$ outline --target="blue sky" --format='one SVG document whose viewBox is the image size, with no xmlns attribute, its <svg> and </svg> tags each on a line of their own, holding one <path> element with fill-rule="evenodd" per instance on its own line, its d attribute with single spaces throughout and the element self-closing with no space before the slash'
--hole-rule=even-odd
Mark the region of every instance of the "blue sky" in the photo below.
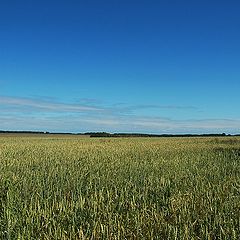
<svg viewBox="0 0 240 240">
<path fill-rule="evenodd" d="M 240 1 L 173 1 L 139 0 L 67 1 L 10 1 L 0 1 L 0 130 L 33 130 L 78 132 L 95 131 L 123 132 L 174 133 L 240 133 L 240 113 L 239 109 L 240 97 L 240 18 L 239 13 Z"/>
</svg>

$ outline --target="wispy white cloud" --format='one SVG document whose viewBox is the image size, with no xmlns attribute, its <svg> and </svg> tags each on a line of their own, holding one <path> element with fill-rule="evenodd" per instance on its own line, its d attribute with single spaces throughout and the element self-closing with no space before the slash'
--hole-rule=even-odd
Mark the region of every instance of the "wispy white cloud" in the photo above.
<svg viewBox="0 0 240 240">
<path fill-rule="evenodd" d="M 141 117 L 130 117 L 125 116 L 117 118 L 116 116 L 108 116 L 104 117 L 90 116 L 79 117 L 75 115 L 43 116 L 0 116 L 0 129 L 15 130 L 31 130 L 54 131 L 68 131 L 75 132 L 98 131 L 121 132 L 139 132 L 162 133 L 222 133 L 220 132 L 236 133 L 239 128 L 240 130 L 240 119 L 236 120 L 228 119 L 212 119 L 190 120 L 192 119 L 181 120 L 161 118 Z"/>
<path fill-rule="evenodd" d="M 21 112 L 22 108 L 27 108 L 32 111 L 32 110 L 36 110 L 58 112 L 76 112 L 97 111 L 104 111 L 101 108 L 92 106 L 77 104 L 72 104 L 57 102 L 36 99 L 26 98 L 14 97 L 10 97 L 0 96 L 0 107 L 9 107 L 13 107 L 16 111 L 17 107 Z"/>
<path fill-rule="evenodd" d="M 124 112 L 124 111 L 129 112 L 133 112 L 138 110 L 153 109 L 157 109 L 162 110 L 160 109 L 177 110 L 197 110 L 197 108 L 193 106 L 188 106 L 172 105 L 168 105 L 148 104 L 134 105 L 130 105 L 130 106 L 126 104 L 116 104 L 116 107 L 120 109 Z"/>
<path fill-rule="evenodd" d="M 67 103 L 59 102 L 55 100 L 48 97 L 44 97 L 43 99 L 39 98 L 32 98 L 14 97 L 0 96 L 0 110 L 7 112 L 13 111 L 24 112 L 28 111 L 31 112 L 38 111 L 45 112 L 43 111 L 50 112 L 77 112 L 75 113 L 84 112 L 102 112 L 112 114 L 133 114 L 139 110 L 154 109 L 184 110 L 195 110 L 196 108 L 192 106 L 165 105 L 154 105 L 144 104 L 138 105 L 116 104 L 107 106 L 103 106 L 103 104 L 99 105 L 99 101 L 95 99 L 88 99 L 84 98 L 77 101 L 77 103 Z"/>
<path fill-rule="evenodd" d="M 114 127 L 127 129 L 128 131 L 132 129 L 146 130 L 146 129 L 150 130 L 154 132 L 196 132 L 194 131 L 201 132 L 207 132 L 212 131 L 216 132 L 224 130 L 232 131 L 234 129 L 240 129 L 240 119 L 235 120 L 229 119 L 192 119 L 180 120 L 164 118 L 140 117 L 132 117 L 126 118 L 113 118 L 91 119 L 86 119 L 83 121 L 98 125 L 104 125 Z"/>
<path fill-rule="evenodd" d="M 7 130 L 31 130 L 54 131 L 69 131 L 74 132 L 97 131 L 124 132 L 140 132 L 163 133 L 204 133 L 213 132 L 219 133 L 223 132 L 236 133 L 240 127 L 240 119 L 187 119 L 183 120 L 171 118 L 160 117 L 153 117 L 149 115 L 142 116 L 141 114 L 135 114 L 139 109 L 150 108 L 169 108 L 174 110 L 183 109 L 194 110 L 194 107 L 174 106 L 148 105 L 126 106 L 126 104 L 113 107 L 105 106 L 91 106 L 90 104 L 70 103 L 62 103 L 50 99 L 46 100 L 30 98 L 8 97 L 0 96 L 0 129 Z"/>
</svg>

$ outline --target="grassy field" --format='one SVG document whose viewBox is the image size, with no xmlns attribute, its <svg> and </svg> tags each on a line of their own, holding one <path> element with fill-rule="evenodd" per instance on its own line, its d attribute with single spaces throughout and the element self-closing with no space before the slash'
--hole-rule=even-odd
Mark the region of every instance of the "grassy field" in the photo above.
<svg viewBox="0 0 240 240">
<path fill-rule="evenodd" d="M 10 136 L 0 135 L 0 239 L 122 239 L 213 239 L 240 240 L 240 138 L 154 138 L 104 139 L 82 138 L 71 136 Z"/>
</svg>

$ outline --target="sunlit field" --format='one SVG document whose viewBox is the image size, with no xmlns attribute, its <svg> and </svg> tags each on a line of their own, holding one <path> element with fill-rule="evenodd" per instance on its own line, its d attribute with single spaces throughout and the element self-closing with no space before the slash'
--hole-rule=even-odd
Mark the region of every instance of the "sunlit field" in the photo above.
<svg viewBox="0 0 240 240">
<path fill-rule="evenodd" d="M 28 136 L 0 135 L 0 239 L 131 239 L 217 239 L 236 240 L 240 239 L 240 138 L 235 137 L 213 138 L 83 138 L 75 136 Z"/>
</svg>

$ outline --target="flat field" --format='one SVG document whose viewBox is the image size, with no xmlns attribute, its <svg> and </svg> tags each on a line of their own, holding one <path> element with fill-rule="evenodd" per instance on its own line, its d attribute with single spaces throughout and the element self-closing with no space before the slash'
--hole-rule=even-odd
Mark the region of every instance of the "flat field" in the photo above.
<svg viewBox="0 0 240 240">
<path fill-rule="evenodd" d="M 213 138 L 86 138 L 71 136 L 38 136 L 0 135 L 0 239 L 145 239 L 213 239 L 240 240 L 240 138 L 235 137 Z"/>
</svg>

